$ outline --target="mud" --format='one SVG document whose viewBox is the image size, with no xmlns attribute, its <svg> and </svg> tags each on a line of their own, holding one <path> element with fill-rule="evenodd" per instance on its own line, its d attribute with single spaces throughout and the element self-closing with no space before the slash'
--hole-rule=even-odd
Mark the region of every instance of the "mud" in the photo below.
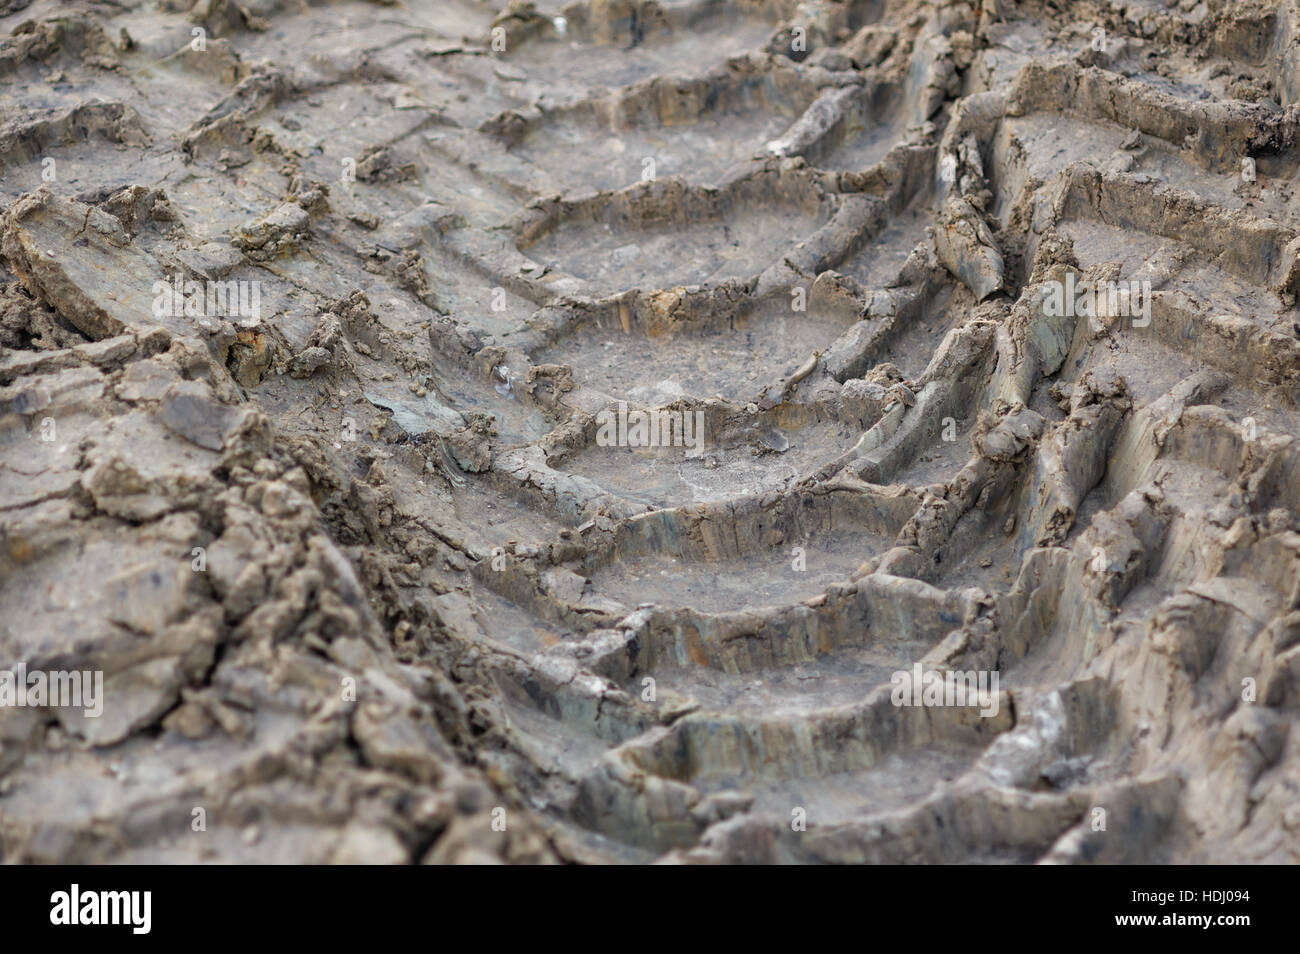
<svg viewBox="0 0 1300 954">
<path fill-rule="evenodd" d="M 968 4 L 902 0 L 402 0 L 123 0 L 0 4 L 0 670 L 103 673 L 103 714 L 59 704 L 0 705 L 0 859 L 7 862 L 1056 863 L 1300 862 L 1300 409 L 1300 210 L 1296 206 L 1300 12 L 1294 0 Z M 898 704 L 899 673 L 997 675 L 978 705 Z M 701 438 L 611 446 L 600 424 L 618 410 L 658 421 L 703 420 Z M 1133 301 L 1053 308 L 1054 289 L 1142 287 Z"/>
</svg>

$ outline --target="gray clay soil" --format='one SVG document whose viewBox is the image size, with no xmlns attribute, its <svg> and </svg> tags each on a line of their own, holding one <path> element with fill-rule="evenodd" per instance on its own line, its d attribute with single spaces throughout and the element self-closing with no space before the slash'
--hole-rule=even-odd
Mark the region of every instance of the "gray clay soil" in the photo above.
<svg viewBox="0 0 1300 954">
<path fill-rule="evenodd" d="M 0 671 L 103 672 L 103 714 L 64 705 L 0 705 L 0 860 L 8 862 L 1297 862 L 1300 854 L 1300 227 L 1300 5 L 1297 1 L 543 0 L 0 0 Z M 996 673 L 996 706 L 896 705 L 896 673 Z M 705 422 L 696 448 L 608 446 L 600 426 L 618 408 Z M 1147 287 L 1143 308 L 1053 309 L 1053 288 Z M 176 283 L 231 296 L 185 309 L 166 293 Z"/>
</svg>

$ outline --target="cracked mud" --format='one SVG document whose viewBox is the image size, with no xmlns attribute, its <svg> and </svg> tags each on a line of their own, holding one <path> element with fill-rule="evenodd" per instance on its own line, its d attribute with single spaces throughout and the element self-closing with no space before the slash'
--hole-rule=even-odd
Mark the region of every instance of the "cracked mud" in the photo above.
<svg viewBox="0 0 1300 954">
<path fill-rule="evenodd" d="M 1299 5 L 1293 0 L 1039 3 L 902 0 L 334 0 L 0 0 L 0 671 L 101 674 L 103 707 L 0 703 L 0 860 L 8 862 L 1060 862 L 1300 862 L 1300 314 Z M 899 673 L 997 676 L 977 705 L 899 704 Z"/>
</svg>

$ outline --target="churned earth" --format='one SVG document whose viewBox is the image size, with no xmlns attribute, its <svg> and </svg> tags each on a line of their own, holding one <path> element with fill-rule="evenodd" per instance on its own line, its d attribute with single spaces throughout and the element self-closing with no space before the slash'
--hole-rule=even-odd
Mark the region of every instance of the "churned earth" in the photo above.
<svg viewBox="0 0 1300 954">
<path fill-rule="evenodd" d="M 1295 0 L 1082 2 L 891 0 L 242 0 L 0 0 L 0 672 L 102 673 L 102 713 L 67 704 L 0 705 L 0 860 L 8 862 L 978 862 L 1300 862 L 1300 231 L 1300 5 Z M 922 673 L 998 679 L 974 704 L 900 704 L 900 690 Z M 626 446 L 631 422 L 654 416 L 669 446 Z"/>
</svg>

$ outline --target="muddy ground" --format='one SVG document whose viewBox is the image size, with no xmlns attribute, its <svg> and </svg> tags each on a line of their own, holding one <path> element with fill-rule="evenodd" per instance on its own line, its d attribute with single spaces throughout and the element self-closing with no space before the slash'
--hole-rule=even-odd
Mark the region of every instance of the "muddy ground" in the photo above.
<svg viewBox="0 0 1300 954">
<path fill-rule="evenodd" d="M 1086 2 L 873 0 L 402 0 L 0 0 L 0 671 L 103 673 L 102 713 L 67 704 L 0 704 L 0 860 L 8 862 L 1294 862 L 1300 860 L 1300 313 L 1299 7 L 1295 0 Z M 997 675 L 978 705 L 898 705 L 899 672 Z M 649 412 L 679 428 L 654 448 L 604 424 Z"/>
</svg>

